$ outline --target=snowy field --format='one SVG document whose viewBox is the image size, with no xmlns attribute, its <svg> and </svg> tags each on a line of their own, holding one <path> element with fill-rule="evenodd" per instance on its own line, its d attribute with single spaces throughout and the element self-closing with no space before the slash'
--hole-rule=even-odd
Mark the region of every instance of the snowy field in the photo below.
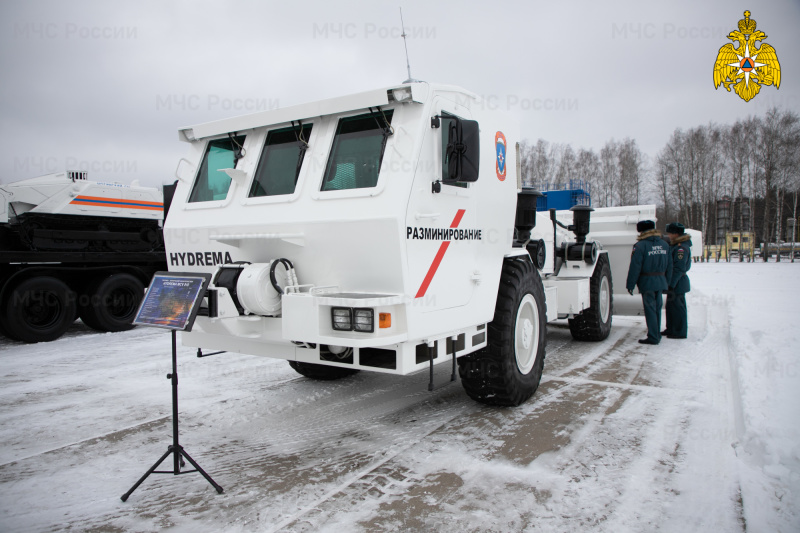
<svg viewBox="0 0 800 533">
<path fill-rule="evenodd" d="M 536 396 L 518 408 L 491 408 L 471 402 L 457 383 L 427 393 L 427 373 L 404 378 L 363 372 L 338 382 L 315 382 L 299 376 L 283 361 L 227 353 L 197 360 L 192 349 L 179 348 L 181 445 L 226 490 L 220 495 L 198 474 L 150 476 L 124 504 L 119 498 L 171 445 L 170 333 L 145 327 L 119 334 L 97 334 L 77 323 L 64 338 L 48 344 L 24 345 L 0 338 L 0 531 L 446 531 L 716 531 L 800 532 L 800 312 L 800 263 L 694 264 L 690 273 L 693 290 L 688 296 L 690 327 L 689 340 L 665 340 L 658 346 L 638 345 L 645 331 L 643 318 L 616 317 L 610 338 L 601 343 L 574 343 L 563 323 L 549 326 L 544 380 Z M 436 367 L 440 384 L 449 378 L 449 368 Z"/>
</svg>

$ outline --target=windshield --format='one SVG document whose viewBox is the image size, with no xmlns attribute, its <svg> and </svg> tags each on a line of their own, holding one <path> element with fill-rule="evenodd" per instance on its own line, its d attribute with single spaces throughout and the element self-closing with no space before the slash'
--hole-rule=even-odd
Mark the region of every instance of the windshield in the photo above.
<svg viewBox="0 0 800 533">
<path fill-rule="evenodd" d="M 307 143 L 312 129 L 312 125 L 304 125 L 301 131 L 299 127 L 274 130 L 269 132 L 259 162 L 255 177 L 249 192 L 249 197 L 256 197 L 282 195 L 294 193 L 299 174 L 307 147 Z"/>
<path fill-rule="evenodd" d="M 380 111 L 341 119 L 338 125 L 322 184 L 321 191 L 343 190 L 375 187 L 377 183 L 386 141 L 391 132 L 392 110 Z"/>
<path fill-rule="evenodd" d="M 209 141 L 196 180 L 189 198 L 189 203 L 219 200 L 224 200 L 227 196 L 231 179 L 225 172 L 220 172 L 221 169 L 235 168 L 236 163 L 243 155 L 243 147 L 245 136 L 234 136 L 226 138 Z"/>
</svg>

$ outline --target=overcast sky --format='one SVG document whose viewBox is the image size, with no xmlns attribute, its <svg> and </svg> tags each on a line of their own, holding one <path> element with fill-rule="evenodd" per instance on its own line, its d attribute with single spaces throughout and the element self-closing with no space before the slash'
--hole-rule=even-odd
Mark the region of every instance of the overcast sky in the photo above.
<svg viewBox="0 0 800 533">
<path fill-rule="evenodd" d="M 459 85 L 486 98 L 486 103 L 519 117 L 524 139 L 540 139 L 599 150 L 608 139 L 634 138 L 646 154 L 654 157 L 677 127 L 688 128 L 711 122 L 725 123 L 778 106 L 800 113 L 800 0 L 720 1 L 481 1 L 442 2 L 407 0 L 401 2 L 308 0 L 296 2 L 248 1 L 3 1 L 0 6 L 0 184 L 74 167 L 90 170 L 90 178 L 157 185 L 171 180 L 176 166 L 188 147 L 177 140 L 177 128 L 211 120 L 347 94 L 399 83 L 407 77 L 398 6 L 402 5 L 413 77 L 418 79 Z M 778 54 L 782 70 L 781 88 L 767 87 L 750 103 L 713 86 L 712 72 L 716 54 L 747 9 Z"/>
</svg>

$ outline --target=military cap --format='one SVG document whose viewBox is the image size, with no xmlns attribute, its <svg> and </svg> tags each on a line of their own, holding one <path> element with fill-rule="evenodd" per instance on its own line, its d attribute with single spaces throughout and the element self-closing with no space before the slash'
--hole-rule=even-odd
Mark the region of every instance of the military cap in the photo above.
<svg viewBox="0 0 800 533">
<path fill-rule="evenodd" d="M 667 225 L 666 230 L 667 233 L 672 234 L 683 235 L 685 232 L 685 227 L 680 222 L 674 222 Z"/>
<path fill-rule="evenodd" d="M 655 222 L 651 220 L 644 220 L 638 222 L 636 228 L 639 233 L 644 232 L 650 230 L 655 229 Z"/>
</svg>

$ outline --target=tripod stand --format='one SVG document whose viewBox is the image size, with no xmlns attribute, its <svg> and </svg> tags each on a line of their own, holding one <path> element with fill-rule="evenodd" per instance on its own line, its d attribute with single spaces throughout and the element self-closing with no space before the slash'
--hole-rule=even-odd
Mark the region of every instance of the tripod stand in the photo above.
<svg viewBox="0 0 800 533">
<path fill-rule="evenodd" d="M 150 474 L 170 474 L 177 475 L 198 472 L 221 494 L 223 490 L 188 454 L 179 443 L 178 422 L 178 396 L 177 351 L 176 330 L 172 330 L 172 373 L 166 376 L 171 380 L 172 388 L 173 432 L 173 443 L 159 459 L 133 486 L 130 490 L 120 497 L 124 503 L 128 498 Z M 157 471 L 156 469 L 171 453 L 173 457 L 173 471 Z M 185 465 L 183 459 L 184 457 L 196 470 L 181 471 L 181 467 Z"/>
</svg>

